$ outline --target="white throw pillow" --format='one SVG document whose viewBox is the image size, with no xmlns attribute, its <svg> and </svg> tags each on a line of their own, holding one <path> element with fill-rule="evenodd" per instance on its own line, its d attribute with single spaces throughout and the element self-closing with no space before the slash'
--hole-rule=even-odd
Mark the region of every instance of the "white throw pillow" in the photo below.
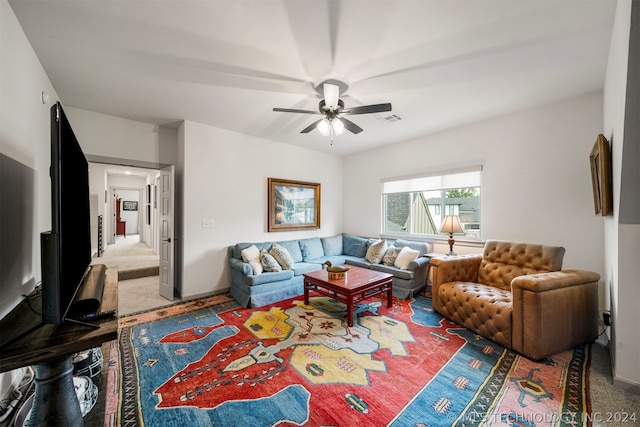
<svg viewBox="0 0 640 427">
<path fill-rule="evenodd" d="M 416 259 L 419 254 L 419 250 L 415 250 L 405 245 L 400 251 L 393 265 L 403 270 L 407 270 L 410 262 L 415 259 Z"/>
<path fill-rule="evenodd" d="M 390 266 L 394 265 L 395 262 L 397 257 L 400 252 L 401 249 L 392 245 L 390 245 L 387 249 L 386 253 L 383 257 L 382 262 L 385 265 Z"/>
<path fill-rule="evenodd" d="M 252 260 L 248 262 L 251 267 L 252 267 L 254 276 L 255 275 L 258 275 L 262 273 L 263 271 L 263 267 L 260 261 Z"/>
<path fill-rule="evenodd" d="M 374 242 L 369 247 L 366 253 L 365 257 L 370 263 L 375 264 L 379 264 L 383 257 L 386 252 L 387 248 L 386 240 L 382 239 Z"/>
<path fill-rule="evenodd" d="M 268 253 L 271 254 L 281 266 L 285 270 L 291 270 L 294 266 L 294 262 L 292 257 L 286 248 L 276 243 L 273 243 Z"/>
<path fill-rule="evenodd" d="M 260 259 L 260 253 L 258 249 L 255 245 L 251 245 L 241 251 L 242 260 L 249 263 L 253 270 L 253 274 L 256 275 L 263 273 L 263 268 Z"/>
</svg>

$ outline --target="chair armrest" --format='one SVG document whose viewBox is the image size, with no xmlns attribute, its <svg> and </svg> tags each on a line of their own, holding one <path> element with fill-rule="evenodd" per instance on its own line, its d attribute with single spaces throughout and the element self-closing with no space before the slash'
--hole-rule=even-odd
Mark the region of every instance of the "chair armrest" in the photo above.
<svg viewBox="0 0 640 427">
<path fill-rule="evenodd" d="M 512 299 L 512 345 L 513 349 L 534 359 L 538 359 L 596 339 L 598 332 L 598 291 L 600 275 L 596 273 L 582 270 L 563 270 L 554 272 L 528 275 L 516 277 L 511 281 Z"/>
<path fill-rule="evenodd" d="M 247 263 L 239 259 L 235 258 L 230 258 L 229 260 L 229 264 L 231 268 L 237 270 L 241 272 L 247 276 L 249 276 L 253 275 L 253 270 L 251 266 Z"/>
<path fill-rule="evenodd" d="M 439 294 L 439 286 L 444 283 L 460 281 L 469 282 L 477 282 L 479 268 L 483 255 L 477 254 L 478 255 L 458 256 L 454 258 L 439 258 L 435 257 L 430 259 L 431 287 L 433 308 L 437 311 L 441 313 L 446 301 L 441 301 Z"/>
<path fill-rule="evenodd" d="M 513 279 L 511 283 L 512 293 L 517 288 L 533 292 L 541 292 L 599 281 L 600 275 L 594 272 L 579 270 L 563 270 L 559 271 L 519 276 Z"/>
<path fill-rule="evenodd" d="M 482 258 L 481 254 L 474 255 L 458 256 L 454 258 L 430 258 L 432 281 L 432 285 L 434 289 L 442 283 L 457 281 L 473 282 L 477 282 L 478 271 Z"/>
</svg>

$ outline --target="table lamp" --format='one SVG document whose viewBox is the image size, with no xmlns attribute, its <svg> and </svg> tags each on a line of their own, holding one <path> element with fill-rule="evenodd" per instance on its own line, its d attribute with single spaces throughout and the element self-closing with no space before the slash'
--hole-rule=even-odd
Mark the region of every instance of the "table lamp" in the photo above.
<svg viewBox="0 0 640 427">
<path fill-rule="evenodd" d="M 453 235 L 455 233 L 464 233 L 459 217 L 456 215 L 446 215 L 442 223 L 440 230 L 441 233 L 449 233 L 449 237 L 448 242 L 450 250 L 446 255 L 457 255 L 453 250 L 453 246 L 455 242 Z"/>
</svg>

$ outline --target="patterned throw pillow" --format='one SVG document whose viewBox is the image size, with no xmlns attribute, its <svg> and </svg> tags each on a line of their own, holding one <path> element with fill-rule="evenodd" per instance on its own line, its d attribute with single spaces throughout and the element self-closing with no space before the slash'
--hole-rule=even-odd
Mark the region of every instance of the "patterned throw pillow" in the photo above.
<svg viewBox="0 0 640 427">
<path fill-rule="evenodd" d="M 401 249 L 392 245 L 390 245 L 387 249 L 387 250 L 383 257 L 382 262 L 385 265 L 390 266 L 394 265 L 395 262 L 397 257 L 400 252 Z"/>
<path fill-rule="evenodd" d="M 379 264 L 387 250 L 387 245 L 386 240 L 382 239 L 372 243 L 367 250 L 365 258 L 372 264 Z"/>
<path fill-rule="evenodd" d="M 403 270 L 407 270 L 410 262 L 416 258 L 419 254 L 419 250 L 415 250 L 405 245 L 400 251 L 393 265 Z"/>
<path fill-rule="evenodd" d="M 293 269 L 294 265 L 293 259 L 287 249 L 277 243 L 273 243 L 269 251 L 269 252 L 281 266 L 285 270 L 289 270 Z"/>
<path fill-rule="evenodd" d="M 260 253 L 258 249 L 255 245 L 252 245 L 241 251 L 242 260 L 249 263 L 253 270 L 253 275 L 258 275 L 262 273 L 263 269 L 262 265 L 260 261 Z"/>
<path fill-rule="evenodd" d="M 273 256 L 268 253 L 264 248 L 260 253 L 261 263 L 265 272 L 278 272 L 282 270 L 280 265 Z"/>
</svg>

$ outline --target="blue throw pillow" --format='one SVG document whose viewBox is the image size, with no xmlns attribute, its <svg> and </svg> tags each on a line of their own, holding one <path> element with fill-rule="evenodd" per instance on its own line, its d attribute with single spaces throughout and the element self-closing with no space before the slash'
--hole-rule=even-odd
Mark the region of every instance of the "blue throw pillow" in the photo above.
<svg viewBox="0 0 640 427">
<path fill-rule="evenodd" d="M 329 256 L 334 256 L 343 255 L 343 235 L 335 235 L 337 236 L 325 237 L 321 238 L 321 243 L 324 251 L 324 255 Z"/>
<path fill-rule="evenodd" d="M 368 246 L 368 239 L 361 237 L 351 235 L 347 234 L 343 234 L 343 249 L 345 255 L 353 256 L 363 258 L 365 257 Z"/>
</svg>

